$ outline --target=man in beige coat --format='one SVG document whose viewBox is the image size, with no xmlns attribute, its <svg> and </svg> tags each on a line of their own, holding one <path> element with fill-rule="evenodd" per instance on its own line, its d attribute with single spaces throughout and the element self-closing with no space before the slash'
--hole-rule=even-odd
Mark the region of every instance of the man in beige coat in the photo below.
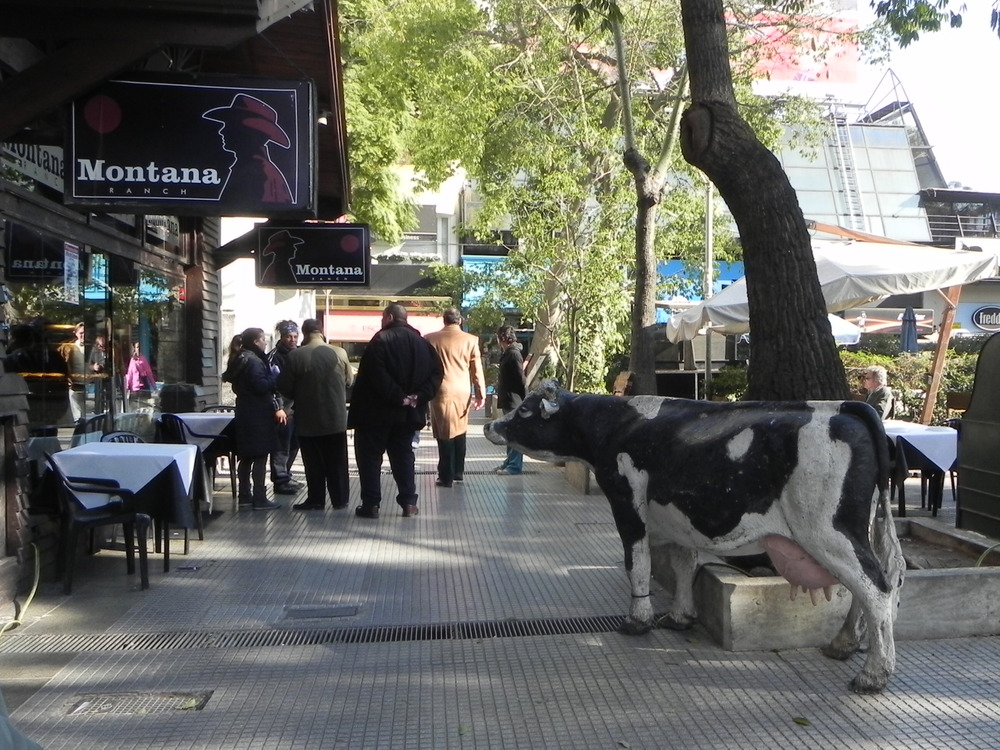
<svg viewBox="0 0 1000 750">
<path fill-rule="evenodd" d="M 433 435 L 437 441 L 439 457 L 437 487 L 451 487 L 453 483 L 463 481 L 469 410 L 482 408 L 485 394 L 485 382 L 478 338 L 461 330 L 462 317 L 457 309 L 451 307 L 443 313 L 444 329 L 424 336 L 437 353 L 442 363 L 444 376 L 438 393 L 428 405 Z"/>
</svg>

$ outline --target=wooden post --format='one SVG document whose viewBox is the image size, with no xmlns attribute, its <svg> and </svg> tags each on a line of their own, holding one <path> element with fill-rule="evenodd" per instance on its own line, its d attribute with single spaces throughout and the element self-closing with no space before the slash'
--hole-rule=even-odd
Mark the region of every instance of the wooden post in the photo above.
<svg viewBox="0 0 1000 750">
<path fill-rule="evenodd" d="M 961 293 L 962 286 L 949 287 L 943 292 L 946 302 L 946 306 L 939 329 L 937 345 L 933 362 L 930 380 L 927 387 L 920 422 L 926 425 L 931 421 L 946 358 L 952 330 Z"/>
</svg>

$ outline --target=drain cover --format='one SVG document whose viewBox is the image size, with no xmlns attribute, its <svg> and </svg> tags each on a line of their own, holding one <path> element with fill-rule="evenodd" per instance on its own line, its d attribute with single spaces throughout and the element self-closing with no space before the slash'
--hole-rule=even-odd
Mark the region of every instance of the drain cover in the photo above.
<svg viewBox="0 0 1000 750">
<path fill-rule="evenodd" d="M 359 608 L 357 605 L 289 605 L 285 607 L 285 618 L 290 619 L 326 618 L 347 617 L 357 615 Z"/>
<path fill-rule="evenodd" d="M 87 694 L 78 696 L 68 712 L 69 715 L 104 714 L 146 714 L 188 710 L 202 710 L 211 697 L 214 691 L 189 693 L 121 693 Z"/>
</svg>

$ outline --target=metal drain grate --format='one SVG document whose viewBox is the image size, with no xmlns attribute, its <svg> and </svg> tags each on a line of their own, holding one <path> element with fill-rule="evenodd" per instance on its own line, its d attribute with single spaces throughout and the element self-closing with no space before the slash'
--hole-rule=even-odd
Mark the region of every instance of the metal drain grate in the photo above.
<svg viewBox="0 0 1000 750">
<path fill-rule="evenodd" d="M 512 620 L 416 625 L 372 626 L 314 629 L 283 629 L 260 631 L 224 631 L 145 633 L 131 634 L 109 633 L 72 635 L 10 636 L 0 644 L 0 653 L 77 653 L 81 652 L 226 648 L 249 648 L 303 646 L 339 643 L 358 644 L 418 641 L 505 638 L 614 632 L 624 622 L 624 614 L 592 617 L 537 620 Z"/>
<path fill-rule="evenodd" d="M 186 710 L 202 710 L 211 697 L 214 691 L 191 693 L 131 693 L 85 694 L 77 696 L 67 715 L 112 714 L 142 714 L 163 713 Z"/>
</svg>

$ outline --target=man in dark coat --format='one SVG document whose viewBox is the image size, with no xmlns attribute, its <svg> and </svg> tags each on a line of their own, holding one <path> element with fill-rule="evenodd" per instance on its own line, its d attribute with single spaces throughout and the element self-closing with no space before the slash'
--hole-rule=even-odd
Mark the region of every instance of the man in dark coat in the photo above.
<svg viewBox="0 0 1000 750">
<path fill-rule="evenodd" d="M 291 468 L 298 452 L 298 440 L 295 432 L 294 405 L 293 399 L 282 395 L 282 405 L 286 415 L 286 423 L 278 426 L 278 449 L 270 454 L 270 475 L 275 494 L 296 495 L 302 487 L 293 479 Z M 298 346 L 299 329 L 296 323 L 290 320 L 282 320 L 275 326 L 280 339 L 267 356 L 273 372 L 276 368 L 278 374 L 284 371 L 288 356 Z"/>
<path fill-rule="evenodd" d="M 327 343 L 318 320 L 309 318 L 302 324 L 303 344 L 288 355 L 277 381 L 279 391 L 285 396 L 294 400 L 297 410 L 296 426 L 306 475 L 307 498 L 292 507 L 296 510 L 323 510 L 328 491 L 333 509 L 347 508 L 349 499 L 346 390 L 354 383 L 354 376 L 345 349 Z"/>
<path fill-rule="evenodd" d="M 516 333 L 511 325 L 502 325 L 497 332 L 497 340 L 502 350 L 496 387 L 498 409 L 505 414 L 518 408 L 526 395 L 526 380 L 522 355 L 522 347 L 516 338 Z M 523 470 L 523 454 L 508 445 L 504 462 L 493 471 L 498 474 L 519 475 Z"/>
<path fill-rule="evenodd" d="M 369 342 L 361 359 L 348 413 L 348 427 L 354 429 L 355 456 L 360 476 L 361 504 L 356 510 L 357 515 L 366 518 L 378 518 L 381 501 L 381 467 L 383 455 L 387 454 L 398 492 L 396 500 L 403 510 L 403 517 L 414 517 L 418 511 L 414 469 L 413 434 L 425 426 L 427 417 L 427 404 L 435 396 L 443 376 L 442 366 L 436 352 L 417 330 L 408 324 L 406 308 L 394 303 L 384 309 L 381 324 L 382 328 Z"/>
</svg>

